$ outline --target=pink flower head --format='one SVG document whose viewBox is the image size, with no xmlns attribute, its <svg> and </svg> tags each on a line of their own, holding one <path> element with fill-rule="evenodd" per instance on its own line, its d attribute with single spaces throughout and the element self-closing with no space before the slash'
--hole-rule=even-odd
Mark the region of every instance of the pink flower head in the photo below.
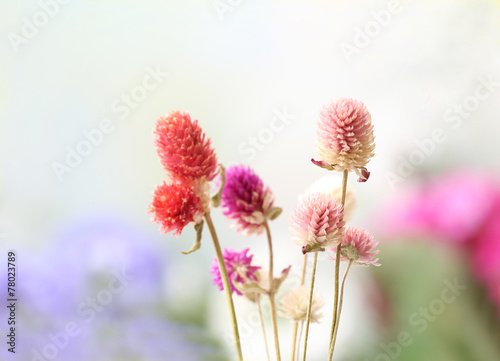
<svg viewBox="0 0 500 361">
<path fill-rule="evenodd" d="M 151 220 L 156 223 L 160 224 L 160 229 L 163 234 L 175 230 L 174 235 L 180 235 L 184 227 L 191 222 L 200 223 L 204 214 L 204 209 L 201 200 L 196 194 L 192 185 L 184 183 L 180 183 L 166 184 L 164 181 L 162 185 L 157 186 L 154 192 L 153 200 L 150 206 L 150 213 L 152 216 Z"/>
<path fill-rule="evenodd" d="M 330 170 L 334 169 L 341 172 L 345 170 L 356 172 L 359 177 L 358 181 L 366 181 L 370 174 L 365 167 L 374 154 L 374 150 L 375 146 L 374 142 L 373 127 L 371 120 L 371 116 L 366 107 L 363 103 L 357 100 L 348 98 L 342 98 L 336 101 L 332 101 L 324 106 L 320 113 L 320 118 L 318 122 L 317 139 L 317 148 L 320 161 L 313 160 L 313 163 L 319 166 Z"/>
<path fill-rule="evenodd" d="M 226 181 L 223 189 L 221 205 L 224 209 L 223 213 L 229 218 L 235 220 L 238 227 L 237 231 L 242 231 L 246 234 L 261 233 L 264 229 L 264 223 L 266 219 L 266 213 L 272 206 L 274 202 L 274 198 L 269 187 L 265 186 L 260 178 L 250 167 L 241 165 L 228 167 L 226 170 Z"/>
<path fill-rule="evenodd" d="M 228 274 L 231 287 L 231 293 L 235 292 L 239 295 L 243 295 L 242 294 L 235 285 L 235 283 L 244 284 L 248 282 L 259 282 L 256 273 L 261 267 L 251 265 L 253 255 L 247 255 L 249 249 L 245 249 L 240 252 L 235 251 L 231 249 L 224 249 L 223 257 Z M 224 290 L 223 284 L 217 259 L 215 257 L 210 272 L 213 276 L 213 284 L 217 285 L 220 291 Z"/>
<path fill-rule="evenodd" d="M 378 250 L 374 251 L 372 250 L 378 246 L 378 241 L 374 240 L 373 236 L 363 229 L 350 227 L 345 230 L 341 245 L 341 252 L 340 261 L 353 261 L 354 265 L 370 266 L 368 265 L 381 266 L 377 263 L 378 259 L 374 257 L 380 252 Z M 335 261 L 336 258 L 336 249 L 330 249 L 330 258 Z"/>
<path fill-rule="evenodd" d="M 303 247 L 303 253 L 313 250 L 320 250 L 324 247 L 332 247 L 337 246 L 342 237 L 343 227 L 345 222 L 342 221 L 344 215 L 341 204 L 332 197 L 323 193 L 312 193 L 303 197 L 293 211 L 290 221 L 291 227 L 290 229 L 293 235 L 292 239 L 299 245 Z"/>
<path fill-rule="evenodd" d="M 190 116 L 187 112 L 173 111 L 159 118 L 156 124 L 154 132 L 158 155 L 166 171 L 170 173 L 172 177 L 181 180 L 195 180 L 204 177 L 207 181 L 211 181 L 217 174 L 217 158 L 211 146 L 211 139 L 207 138 L 198 124 L 197 120 L 192 121 Z"/>
</svg>

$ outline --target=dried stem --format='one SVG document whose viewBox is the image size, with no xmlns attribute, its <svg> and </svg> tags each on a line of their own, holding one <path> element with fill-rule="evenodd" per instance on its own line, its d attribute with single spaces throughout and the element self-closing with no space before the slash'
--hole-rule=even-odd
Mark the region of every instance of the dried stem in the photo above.
<svg viewBox="0 0 500 361">
<path fill-rule="evenodd" d="M 304 321 L 301 321 L 300 324 L 299 337 L 298 341 L 298 345 L 300 345 L 303 332 L 304 325 Z M 292 361 L 299 361 L 299 357 L 300 347 L 298 347 L 297 350 L 295 359 Z"/>
<path fill-rule="evenodd" d="M 337 315 L 339 292 L 339 277 L 340 263 L 341 245 L 340 242 L 336 249 L 335 272 L 335 283 L 334 300 L 332 322 L 331 329 L 329 346 L 328 361 L 332 360 L 333 354 L 333 350 L 332 343 L 334 336 L 335 328 L 337 321 Z M 343 174 L 341 203 L 343 208 L 345 207 L 345 203 L 347 184 L 348 174 L 348 170 L 344 170 Z"/>
<path fill-rule="evenodd" d="M 309 327 L 311 316 L 312 301 L 313 295 L 315 278 L 318 255 L 318 252 L 315 252 L 313 262 L 311 279 L 308 306 L 306 318 L 305 329 L 305 337 L 303 355 L 303 361 L 306 361 L 307 343 L 308 339 Z"/>
<path fill-rule="evenodd" d="M 335 326 L 335 330 L 333 338 L 333 340 L 331 340 L 331 345 L 332 355 L 334 350 L 339 325 L 342 308 L 344 291 L 345 281 L 353 261 L 351 260 L 350 260 L 346 270 L 343 277 L 341 288 L 339 306 L 336 325 Z"/>
<path fill-rule="evenodd" d="M 232 293 L 228 275 L 223 256 L 218 238 L 209 212 L 205 214 L 206 223 L 209 229 L 213 242 L 220 271 L 230 315 L 233 330 L 234 340 L 237 356 L 238 361 L 243 361 L 243 359 L 239 334 L 236 316 L 232 297 Z"/>
<path fill-rule="evenodd" d="M 263 320 L 261 305 L 260 300 L 260 295 L 257 295 L 257 299 L 256 301 L 258 309 L 260 323 L 263 337 L 264 341 L 265 348 L 267 359 L 267 361 L 270 361 L 269 351 L 268 346 L 266 334 L 265 327 Z"/>
<path fill-rule="evenodd" d="M 297 340 L 298 322 L 295 322 L 293 333 L 293 337 L 292 346 L 291 356 L 290 360 L 293 361 L 295 360 L 295 353 L 297 342 Z M 300 283 L 301 287 L 304 284 L 306 267 L 307 265 L 307 252 L 303 257 L 303 261 L 301 279 Z M 298 343 L 299 345 L 300 343 L 300 338 Z M 303 327 L 303 322 L 302 325 Z M 301 331 L 302 333 L 302 328 Z"/>
<path fill-rule="evenodd" d="M 276 313 L 275 296 L 274 278 L 273 271 L 273 256 L 272 239 L 268 223 L 266 220 L 264 224 L 266 231 L 268 241 L 269 251 L 269 298 L 271 310 L 271 318 L 272 322 L 275 345 L 276 355 L 277 361 L 281 361 L 277 323 Z"/>
</svg>

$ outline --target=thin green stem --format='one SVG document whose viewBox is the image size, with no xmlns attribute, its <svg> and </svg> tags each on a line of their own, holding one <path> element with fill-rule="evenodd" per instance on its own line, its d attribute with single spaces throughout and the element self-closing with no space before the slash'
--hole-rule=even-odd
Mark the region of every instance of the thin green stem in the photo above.
<svg viewBox="0 0 500 361">
<path fill-rule="evenodd" d="M 272 239 L 269 226 L 267 221 L 265 221 L 264 224 L 266 231 L 268 241 L 269 253 L 269 280 L 270 284 L 269 289 L 269 298 L 271 310 L 271 318 L 272 322 L 275 345 L 276 355 L 277 361 L 281 361 L 279 341 L 277 323 L 276 313 L 275 296 L 274 279 L 273 270 L 273 254 Z"/>
<path fill-rule="evenodd" d="M 311 312 L 313 295 L 315 278 L 318 255 L 318 252 L 315 252 L 314 255 L 311 278 L 310 289 L 308 305 L 306 317 L 305 330 L 305 337 L 303 355 L 303 361 L 306 361 L 307 343 L 308 339 L 309 327 L 311 316 Z"/>
<path fill-rule="evenodd" d="M 264 341 L 265 348 L 267 359 L 267 361 L 270 361 L 269 351 L 268 346 L 266 334 L 265 327 L 263 320 L 262 311 L 260 301 L 260 295 L 258 295 L 256 301 L 258 309 L 260 324 Z"/>
<path fill-rule="evenodd" d="M 237 357 L 238 361 L 243 361 L 243 359 L 239 334 L 236 316 L 233 302 L 231 288 L 228 275 L 223 256 L 218 238 L 209 212 L 205 213 L 205 219 L 211 235 L 213 242 L 219 267 L 224 288 L 224 292 L 226 297 L 227 302 L 231 320 Z"/>
<path fill-rule="evenodd" d="M 297 339 L 298 323 L 296 322 L 294 326 L 293 335 L 292 347 L 291 356 L 290 360 L 293 361 L 295 360 L 295 353 L 297 343 Z M 301 287 L 304 284 L 306 267 L 307 265 L 307 252 L 303 257 L 303 261 L 301 279 L 300 283 Z M 300 344 L 300 339 L 298 343 Z"/>
<path fill-rule="evenodd" d="M 341 313 L 342 309 L 344 292 L 345 281 L 348 273 L 353 262 L 354 261 L 350 260 L 346 270 L 343 277 L 340 296 L 339 306 L 336 325 L 333 339 L 331 342 L 332 353 L 333 353 L 337 336 L 338 328 L 339 326 Z"/>
<path fill-rule="evenodd" d="M 338 295 L 339 293 L 339 279 L 340 259 L 341 245 L 339 244 L 336 249 L 335 272 L 334 301 L 333 308 L 333 312 L 330 336 L 329 341 L 329 346 L 328 361 L 331 361 L 333 356 L 332 342 L 334 335 L 336 322 L 337 322 Z"/>
<path fill-rule="evenodd" d="M 335 329 L 337 321 L 337 313 L 339 297 L 339 282 L 340 264 L 341 246 L 340 242 L 336 249 L 335 272 L 334 300 L 333 309 L 332 321 L 329 345 L 328 361 L 331 361 L 333 356 L 333 351 L 332 342 L 334 337 Z M 343 208 L 345 207 L 345 201 L 346 195 L 348 174 L 348 170 L 344 170 L 343 174 L 341 203 Z"/>
</svg>

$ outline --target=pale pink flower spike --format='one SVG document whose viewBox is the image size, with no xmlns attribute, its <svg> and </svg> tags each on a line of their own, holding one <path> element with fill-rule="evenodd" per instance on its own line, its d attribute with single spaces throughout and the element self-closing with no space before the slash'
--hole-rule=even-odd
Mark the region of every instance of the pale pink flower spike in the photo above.
<svg viewBox="0 0 500 361">
<path fill-rule="evenodd" d="M 352 261 L 354 265 L 367 266 L 371 265 L 376 266 L 381 266 L 377 263 L 378 259 L 374 257 L 379 253 L 379 249 L 374 251 L 374 248 L 378 246 L 378 241 L 374 240 L 374 237 L 366 231 L 359 228 L 349 227 L 344 232 L 344 236 L 341 243 L 342 246 L 340 259 L 342 261 Z M 336 260 L 336 249 L 331 249 L 329 252 L 331 260 Z"/>
<path fill-rule="evenodd" d="M 342 237 L 342 233 L 345 222 L 341 221 L 344 215 L 341 204 L 336 201 L 332 197 L 322 193 L 312 193 L 303 197 L 293 211 L 290 221 L 291 227 L 290 229 L 293 235 L 292 239 L 299 245 L 303 247 L 303 253 L 311 251 L 321 251 L 323 247 L 334 247 L 338 245 Z"/>
<path fill-rule="evenodd" d="M 312 160 L 312 162 L 320 167 L 341 172 L 345 170 L 356 172 L 359 177 L 358 181 L 363 182 L 367 180 L 370 174 L 365 167 L 369 161 L 374 155 L 374 150 L 375 146 L 374 142 L 373 127 L 370 114 L 364 104 L 357 100 L 349 98 L 342 98 L 338 100 L 330 102 L 323 107 L 320 113 L 320 118 L 318 122 L 317 139 L 317 148 L 320 161 Z"/>
</svg>

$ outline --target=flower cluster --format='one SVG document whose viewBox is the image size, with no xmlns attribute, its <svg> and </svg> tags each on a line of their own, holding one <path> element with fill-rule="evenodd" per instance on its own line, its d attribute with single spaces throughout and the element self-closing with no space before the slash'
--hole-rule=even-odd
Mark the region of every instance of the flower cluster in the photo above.
<svg viewBox="0 0 500 361">
<path fill-rule="evenodd" d="M 290 289 L 276 302 L 280 287 L 289 274 L 290 267 L 284 269 L 277 278 L 274 273 L 273 244 L 268 221 L 275 219 L 281 212 L 281 208 L 274 206 L 275 198 L 271 190 L 251 167 L 243 165 L 234 165 L 226 169 L 219 164 L 209 138 L 203 133 L 196 120 L 192 121 L 188 113 L 177 111 L 170 112 L 157 121 L 154 132 L 156 148 L 162 164 L 170 179 L 170 183 L 164 182 L 156 188 L 150 210 L 153 221 L 160 224 L 160 230 L 165 233 L 173 232 L 178 236 L 187 225 L 194 223 L 197 236 L 194 246 L 186 254 L 200 248 L 203 224 L 209 227 L 216 253 L 210 271 L 213 283 L 220 290 L 225 292 L 229 308 L 238 360 L 243 359 L 232 295 L 243 295 L 258 306 L 262 327 L 265 328 L 260 305 L 262 294 L 268 297 L 275 344 L 276 359 L 280 360 L 277 314 L 305 325 L 304 356 L 306 352 L 309 323 L 319 322 L 324 301 L 314 290 L 314 280 L 319 252 L 328 250 L 333 260 L 337 257 L 335 277 L 335 308 L 330 343 L 332 352 L 341 311 L 345 279 L 351 265 L 378 265 L 374 249 L 378 244 L 368 232 L 355 228 L 345 228 L 345 219 L 349 219 L 356 204 L 356 198 L 353 190 L 347 186 L 348 171 L 355 171 L 359 177 L 358 181 L 367 181 L 369 174 L 365 167 L 374 153 L 374 141 L 371 117 L 363 103 L 352 99 L 341 99 L 325 106 L 321 112 L 317 134 L 317 147 L 320 160 L 312 162 L 322 168 L 344 172 L 343 187 L 335 187 L 336 180 L 331 177 L 320 180 L 300 199 L 290 218 L 290 229 L 293 239 L 305 256 L 311 251 L 314 255 L 312 277 L 310 286 L 301 285 Z M 211 208 L 221 205 L 225 216 L 233 221 L 237 231 L 246 236 L 266 232 L 269 251 L 269 265 L 266 271 L 253 263 L 253 255 L 249 254 L 249 247 L 238 252 L 231 248 L 222 250 L 209 212 Z M 339 261 L 349 261 L 343 280 L 340 297 L 338 293 Z M 219 189 L 215 196 L 210 197 L 209 181 L 214 181 Z M 307 261 L 305 257 L 302 275 L 306 273 Z M 335 254 L 340 249 L 341 255 Z"/>
<path fill-rule="evenodd" d="M 150 211 L 152 221 L 158 223 L 162 232 L 167 233 L 173 230 L 175 235 L 180 235 L 185 226 L 193 222 L 197 224 L 201 222 L 205 213 L 210 208 L 209 181 L 214 179 L 218 171 L 218 162 L 210 141 L 199 126 L 197 120 L 192 121 L 188 113 L 177 111 L 173 111 L 159 118 L 154 129 L 156 148 L 162 164 L 172 181 L 171 185 L 164 182 L 155 189 Z"/>
</svg>

